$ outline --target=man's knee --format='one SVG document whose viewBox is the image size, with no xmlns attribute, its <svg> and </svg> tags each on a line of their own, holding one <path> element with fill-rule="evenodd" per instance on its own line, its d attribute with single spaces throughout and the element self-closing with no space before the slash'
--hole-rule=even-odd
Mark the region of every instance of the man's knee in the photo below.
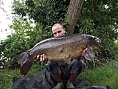
<svg viewBox="0 0 118 89">
<path fill-rule="evenodd" d="M 75 59 L 74 61 L 73 59 L 70 69 L 71 67 L 71 71 L 69 72 L 76 73 L 78 75 L 82 72 L 85 67 L 85 62 L 81 59 Z"/>
<path fill-rule="evenodd" d="M 52 61 L 48 61 L 46 65 L 45 66 L 47 71 L 51 74 L 56 72 L 60 70 L 57 62 Z"/>
<path fill-rule="evenodd" d="M 81 65 L 84 69 L 86 65 L 85 63 L 81 58 L 79 61 L 79 65 Z"/>
<path fill-rule="evenodd" d="M 86 64 L 85 63 L 82 59 L 75 59 L 75 61 L 74 59 L 72 63 L 74 64 L 72 65 L 81 66 L 84 68 Z"/>
<path fill-rule="evenodd" d="M 47 68 L 53 68 L 55 64 L 53 61 L 48 61 L 46 65 L 44 66 Z"/>
</svg>

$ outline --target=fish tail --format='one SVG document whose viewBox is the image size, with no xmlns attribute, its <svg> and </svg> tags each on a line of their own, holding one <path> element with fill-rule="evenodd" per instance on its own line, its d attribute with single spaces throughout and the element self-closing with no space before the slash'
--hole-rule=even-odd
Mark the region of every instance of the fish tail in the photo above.
<svg viewBox="0 0 118 89">
<path fill-rule="evenodd" d="M 28 60 L 28 56 L 27 52 L 24 52 L 19 55 L 18 56 L 18 64 L 20 64 L 22 66 L 25 61 Z"/>
<path fill-rule="evenodd" d="M 21 53 L 18 57 L 18 62 L 20 65 L 20 71 L 22 75 L 26 75 L 30 69 L 33 63 L 33 61 L 29 59 L 29 56 L 27 52 L 25 52 Z"/>
<path fill-rule="evenodd" d="M 31 68 L 31 67 L 33 63 L 33 61 L 29 60 L 27 60 L 20 68 L 20 72 L 22 75 L 26 75 Z"/>
</svg>

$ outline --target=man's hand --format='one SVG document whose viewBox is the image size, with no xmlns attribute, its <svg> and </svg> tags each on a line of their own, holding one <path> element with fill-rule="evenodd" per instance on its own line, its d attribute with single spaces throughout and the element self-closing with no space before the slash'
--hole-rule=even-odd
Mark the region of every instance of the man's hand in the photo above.
<svg viewBox="0 0 118 89">
<path fill-rule="evenodd" d="M 37 55 L 37 59 L 38 59 L 42 62 L 49 60 L 48 59 L 46 55 L 44 54 L 40 55 Z"/>
<path fill-rule="evenodd" d="M 86 50 L 83 51 L 81 56 L 84 57 L 86 53 Z"/>
</svg>

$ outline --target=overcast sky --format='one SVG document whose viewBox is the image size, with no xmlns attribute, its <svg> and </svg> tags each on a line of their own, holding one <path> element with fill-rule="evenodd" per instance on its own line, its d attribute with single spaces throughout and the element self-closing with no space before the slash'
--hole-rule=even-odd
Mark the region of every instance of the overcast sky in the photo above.
<svg viewBox="0 0 118 89">
<path fill-rule="evenodd" d="M 7 35 L 11 34 L 11 30 L 10 30 L 9 26 L 12 22 L 11 9 L 11 5 L 13 0 L 4 0 L 0 0 L 0 41 L 1 40 L 5 39 L 7 36 Z M 1 3 L 1 1 L 3 1 L 3 3 Z"/>
</svg>

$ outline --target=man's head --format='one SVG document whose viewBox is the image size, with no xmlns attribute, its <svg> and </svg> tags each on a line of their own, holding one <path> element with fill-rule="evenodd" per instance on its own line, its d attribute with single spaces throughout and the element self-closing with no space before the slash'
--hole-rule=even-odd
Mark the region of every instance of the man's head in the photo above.
<svg viewBox="0 0 118 89">
<path fill-rule="evenodd" d="M 57 23 L 53 25 L 52 28 L 52 32 L 54 37 L 57 37 L 65 35 L 66 32 L 62 25 L 59 23 Z"/>
</svg>

